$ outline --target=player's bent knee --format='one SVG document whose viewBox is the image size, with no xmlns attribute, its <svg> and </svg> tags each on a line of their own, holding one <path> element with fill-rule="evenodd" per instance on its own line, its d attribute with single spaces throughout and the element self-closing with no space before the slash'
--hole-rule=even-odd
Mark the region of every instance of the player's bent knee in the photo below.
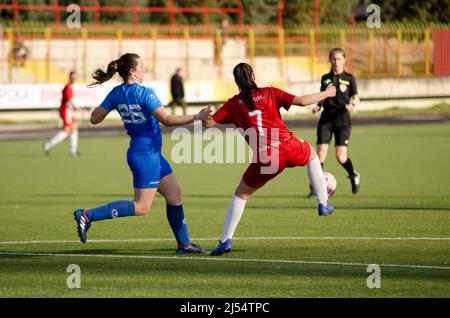
<svg viewBox="0 0 450 318">
<path fill-rule="evenodd" d="M 143 204 L 136 204 L 135 209 L 135 215 L 137 216 L 141 216 L 146 215 L 149 211 L 151 207 L 151 205 Z"/>
<path fill-rule="evenodd" d="M 251 194 L 234 194 L 241 199 L 245 200 L 249 200 L 251 198 Z"/>
<path fill-rule="evenodd" d="M 147 214 L 148 210 L 142 210 L 144 209 L 139 210 L 141 209 L 136 209 L 135 214 L 135 216 L 143 216 Z"/>
<path fill-rule="evenodd" d="M 176 187 L 167 193 L 161 193 L 164 197 L 167 204 L 172 205 L 180 205 L 182 204 L 182 200 L 181 191 L 180 189 Z"/>
<path fill-rule="evenodd" d="M 347 155 L 343 154 L 336 154 L 336 158 L 339 163 L 344 164 L 347 160 Z"/>
<path fill-rule="evenodd" d="M 314 148 L 310 145 L 310 154 L 309 161 L 315 159 L 317 156 L 317 154 Z"/>
</svg>

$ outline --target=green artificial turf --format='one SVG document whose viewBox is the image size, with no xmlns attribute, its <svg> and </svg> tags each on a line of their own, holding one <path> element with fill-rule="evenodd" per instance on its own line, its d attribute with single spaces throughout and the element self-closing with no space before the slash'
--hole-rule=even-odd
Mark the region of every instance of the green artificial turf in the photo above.
<svg viewBox="0 0 450 318">
<path fill-rule="evenodd" d="M 332 146 L 324 169 L 336 177 L 338 184 L 336 193 L 330 200 L 336 207 L 334 214 L 327 217 L 318 217 L 316 200 L 304 198 L 309 190 L 305 168 L 288 169 L 258 192 L 247 203 L 244 215 L 235 234 L 232 252 L 218 257 L 203 255 L 176 256 L 175 243 L 165 216 L 165 204 L 161 196 L 157 197 L 150 212 L 146 216 L 116 219 L 93 223 L 86 244 L 79 243 L 71 211 L 77 208 L 97 206 L 115 200 L 133 198 L 132 178 L 126 162 L 127 136 L 80 138 L 81 157 L 69 157 L 67 141 L 53 149 L 49 157 L 42 154 L 42 140 L 0 141 L 0 297 L 432 297 L 450 297 L 450 125 L 446 123 L 435 124 L 354 126 L 348 155 L 361 175 L 361 192 L 353 196 L 345 170 L 335 161 Z M 212 250 L 217 244 L 227 206 L 247 164 L 171 164 L 182 189 L 186 218 L 193 241 Z M 69 289 L 65 283 L 69 275 L 66 271 L 69 264 L 78 264 L 81 269 L 81 289 Z M 381 269 L 381 288 L 367 288 L 367 264 L 379 264 Z M 164 155 L 171 162 L 171 148 L 175 143 L 167 133 L 164 137 Z M 314 129 L 296 129 L 295 134 L 314 143 Z"/>
</svg>

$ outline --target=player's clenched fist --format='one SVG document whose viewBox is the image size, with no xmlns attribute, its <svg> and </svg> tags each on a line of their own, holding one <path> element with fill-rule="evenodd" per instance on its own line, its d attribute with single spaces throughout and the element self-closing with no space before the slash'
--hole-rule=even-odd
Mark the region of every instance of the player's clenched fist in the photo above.
<svg viewBox="0 0 450 318">
<path fill-rule="evenodd" d="M 334 97 L 336 94 L 336 87 L 334 85 L 330 83 L 327 87 L 325 91 L 327 92 L 329 98 L 330 97 Z"/>
<path fill-rule="evenodd" d="M 208 107 L 201 110 L 196 116 L 197 120 L 203 120 L 203 121 L 207 120 L 211 118 L 211 114 L 212 110 L 211 109 L 211 105 L 208 106 Z"/>
</svg>

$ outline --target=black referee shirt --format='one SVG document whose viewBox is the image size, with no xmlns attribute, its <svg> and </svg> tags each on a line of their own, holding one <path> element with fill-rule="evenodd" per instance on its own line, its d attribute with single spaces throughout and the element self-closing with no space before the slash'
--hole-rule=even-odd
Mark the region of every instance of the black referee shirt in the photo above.
<svg viewBox="0 0 450 318">
<path fill-rule="evenodd" d="M 321 104 L 325 111 L 332 113 L 337 112 L 346 111 L 345 106 L 350 103 L 352 97 L 358 94 L 356 80 L 353 75 L 344 71 L 343 73 L 339 74 L 335 74 L 331 71 L 321 77 L 321 86 L 320 90 L 324 91 L 331 82 L 336 88 L 336 96 L 325 99 Z"/>
</svg>

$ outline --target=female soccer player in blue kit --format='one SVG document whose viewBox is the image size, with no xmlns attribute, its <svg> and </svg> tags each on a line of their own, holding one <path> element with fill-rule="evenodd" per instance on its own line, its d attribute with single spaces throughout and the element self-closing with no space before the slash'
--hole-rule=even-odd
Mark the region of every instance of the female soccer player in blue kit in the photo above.
<svg viewBox="0 0 450 318">
<path fill-rule="evenodd" d="M 161 154 L 162 140 L 159 122 L 167 126 L 172 126 L 188 124 L 198 120 L 207 120 L 210 116 L 210 110 L 204 109 L 195 115 L 178 116 L 172 115 L 164 108 L 153 90 L 141 85 L 144 77 L 145 70 L 142 59 L 136 54 L 128 53 L 123 55 L 117 60 L 110 62 L 105 73 L 102 69 L 96 69 L 92 76 L 96 80 L 91 87 L 108 81 L 117 71 L 125 82 L 115 87 L 107 96 L 103 102 L 92 112 L 90 120 L 92 124 L 97 124 L 103 121 L 110 111 L 115 109 L 119 112 L 127 132 L 131 139 L 127 155 L 128 164 L 133 175 L 134 193 L 134 201 L 119 200 L 91 209 L 79 209 L 74 211 L 74 215 L 80 240 L 85 243 L 87 238 L 87 234 L 92 222 L 119 217 L 136 216 L 145 215 L 151 207 L 157 191 L 164 196 L 166 203 L 167 218 L 177 241 L 177 254 L 194 253 L 204 253 L 205 250 L 190 242 L 189 233 L 185 222 L 180 188 L 169 164 Z"/>
</svg>

